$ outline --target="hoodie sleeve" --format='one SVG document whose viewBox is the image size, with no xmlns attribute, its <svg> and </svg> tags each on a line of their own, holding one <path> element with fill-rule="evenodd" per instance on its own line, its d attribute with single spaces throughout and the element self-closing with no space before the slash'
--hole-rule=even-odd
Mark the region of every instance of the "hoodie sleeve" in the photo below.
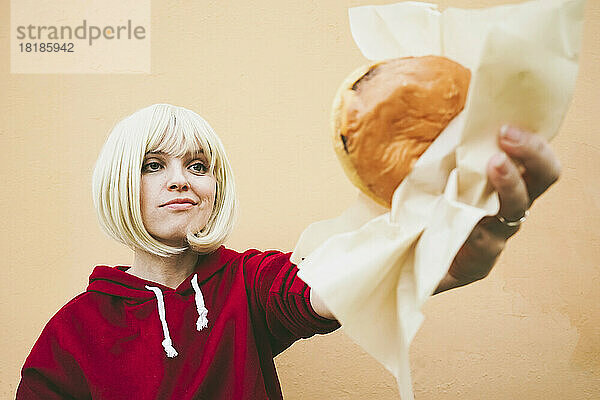
<svg viewBox="0 0 600 400">
<path fill-rule="evenodd" d="M 264 320 L 271 338 L 271 346 L 275 355 L 287 348 L 296 340 L 310 337 L 316 334 L 323 334 L 331 332 L 340 327 L 339 322 L 322 317 L 315 312 L 310 303 L 310 287 L 298 277 L 298 267 L 289 260 L 292 253 L 284 253 L 276 251 L 269 251 L 261 253 L 257 253 L 246 259 L 247 264 L 246 271 L 252 276 L 251 287 L 255 301 L 255 306 L 264 316 Z"/>
<path fill-rule="evenodd" d="M 16 394 L 16 400 L 27 400 L 42 399 L 46 400 L 61 399 L 91 399 L 86 380 L 74 356 L 65 348 L 67 344 L 60 333 L 69 328 L 61 324 L 61 309 L 50 321 L 46 326 L 32 349 L 22 369 L 21 378 Z"/>
</svg>

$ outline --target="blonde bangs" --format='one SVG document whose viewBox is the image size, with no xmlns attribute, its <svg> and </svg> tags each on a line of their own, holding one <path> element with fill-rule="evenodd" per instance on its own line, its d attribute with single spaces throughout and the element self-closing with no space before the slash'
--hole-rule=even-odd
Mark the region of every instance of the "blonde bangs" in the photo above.
<svg viewBox="0 0 600 400">
<path fill-rule="evenodd" d="M 209 165 L 207 166 L 211 174 L 215 171 L 215 162 L 214 151 L 208 139 L 210 136 L 214 136 L 214 133 L 204 120 L 198 118 L 198 115 L 186 109 L 172 106 L 160 107 L 164 105 L 157 105 L 152 120 L 147 141 L 147 145 L 144 153 L 155 152 L 161 152 L 174 157 L 182 157 L 188 154 L 203 154 Z"/>
</svg>

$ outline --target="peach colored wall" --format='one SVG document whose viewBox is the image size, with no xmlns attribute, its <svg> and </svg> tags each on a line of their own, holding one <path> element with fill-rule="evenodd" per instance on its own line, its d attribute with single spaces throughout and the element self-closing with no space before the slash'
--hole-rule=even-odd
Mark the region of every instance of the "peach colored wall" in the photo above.
<svg viewBox="0 0 600 400">
<path fill-rule="evenodd" d="M 130 263 L 132 252 L 108 239 L 98 228 L 91 200 L 90 180 L 93 163 L 109 130 L 117 120 L 148 104 L 166 102 L 191 108 L 205 117 L 215 127 L 226 147 L 238 181 L 241 218 L 227 246 L 240 250 L 250 247 L 291 250 L 302 230 L 311 222 L 335 216 L 352 203 L 356 193 L 339 166 L 329 142 L 329 111 L 334 92 L 345 75 L 364 62 L 349 33 L 347 7 L 387 2 L 363 0 L 315 1 L 152 1 L 152 75 L 20 75 L 8 73 L 9 0 L 1 0 L 0 41 L 3 57 L 0 66 L 0 142 L 2 150 L 2 251 L 4 261 L 0 273 L 2 340 L 0 344 L 0 398 L 13 398 L 22 363 L 47 320 L 63 304 L 84 289 L 94 263 Z M 580 74 L 574 100 L 561 131 L 551 144 L 563 166 L 562 178 L 535 205 L 525 226 L 509 243 L 494 272 L 482 282 L 433 297 L 425 307 L 426 319 L 412 346 L 412 363 L 417 399 L 600 399 L 600 270 L 600 68 L 600 0 L 588 0 Z M 392 376 L 340 332 L 299 342 L 276 359 L 286 399 L 394 399 L 399 397 Z M 465 7 L 492 6 L 501 2 L 489 0 L 446 0 L 438 4 Z"/>
</svg>

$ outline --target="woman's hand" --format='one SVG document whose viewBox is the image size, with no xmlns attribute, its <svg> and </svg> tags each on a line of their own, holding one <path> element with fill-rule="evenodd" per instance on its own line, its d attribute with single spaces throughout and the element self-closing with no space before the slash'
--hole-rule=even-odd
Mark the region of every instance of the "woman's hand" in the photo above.
<svg viewBox="0 0 600 400">
<path fill-rule="evenodd" d="M 547 142 L 542 136 L 526 132 L 514 127 L 505 126 L 501 130 L 499 137 L 499 147 L 505 152 L 495 154 L 488 163 L 487 172 L 489 180 L 499 194 L 500 208 L 497 216 L 487 216 L 480 220 L 454 259 L 447 274 L 440 283 L 434 294 L 456 287 L 465 285 L 486 277 L 493 267 L 507 240 L 519 230 L 519 226 L 509 226 L 496 217 L 502 217 L 507 221 L 518 221 L 530 207 L 534 200 L 550 187 L 559 177 L 561 168 L 559 162 Z"/>
</svg>

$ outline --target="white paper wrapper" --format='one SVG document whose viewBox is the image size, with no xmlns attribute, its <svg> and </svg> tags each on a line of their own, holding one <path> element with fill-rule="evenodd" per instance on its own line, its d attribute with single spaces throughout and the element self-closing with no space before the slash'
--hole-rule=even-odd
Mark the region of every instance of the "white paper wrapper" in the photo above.
<svg viewBox="0 0 600 400">
<path fill-rule="evenodd" d="M 435 5 L 413 2 L 351 8 L 349 12 L 351 30 L 356 43 L 367 59 L 375 61 L 389 58 L 435 54 L 445 56 L 470 68 L 472 78 L 465 108 L 429 147 L 394 193 L 391 210 L 384 209 L 360 192 L 355 204 L 337 218 L 312 224 L 303 232 L 291 258 L 300 268 L 300 275 L 320 296 L 342 324 L 345 333 L 380 362 L 396 377 L 402 400 L 413 400 L 409 360 L 409 346 L 423 319 L 420 309 L 445 275 L 457 253 L 478 221 L 486 215 L 495 215 L 499 208 L 498 196 L 487 181 L 486 166 L 493 154 L 499 151 L 496 142 L 500 126 L 509 123 L 539 133 L 549 140 L 556 134 L 570 102 L 575 82 L 585 0 L 540 0 L 520 4 L 473 10 L 449 8 L 440 13 Z"/>
</svg>

